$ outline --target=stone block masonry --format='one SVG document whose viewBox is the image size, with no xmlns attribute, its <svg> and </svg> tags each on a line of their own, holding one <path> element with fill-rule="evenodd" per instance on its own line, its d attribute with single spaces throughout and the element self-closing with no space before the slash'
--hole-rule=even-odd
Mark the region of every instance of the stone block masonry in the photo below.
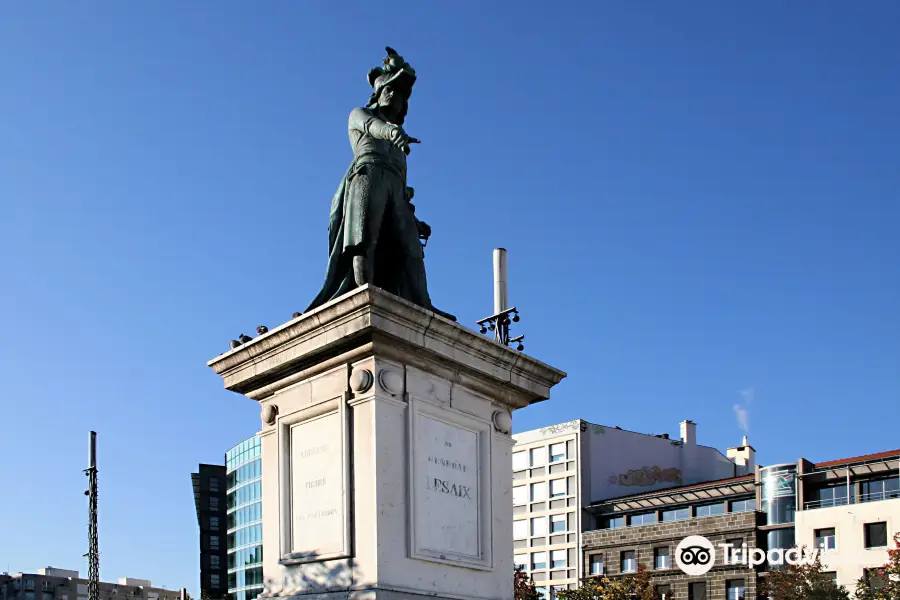
<svg viewBox="0 0 900 600">
<path fill-rule="evenodd" d="M 747 546 L 748 551 L 756 547 L 757 512 L 745 512 L 624 528 L 595 530 L 584 532 L 582 538 L 584 573 L 590 573 L 591 557 L 603 553 L 606 568 L 605 574 L 611 578 L 627 575 L 621 571 L 622 552 L 635 551 L 637 563 L 650 570 L 653 585 L 668 585 L 671 589 L 667 600 L 688 600 L 690 583 L 706 583 L 706 600 L 725 600 L 728 581 L 742 580 L 745 588 L 745 598 L 756 598 L 757 572 L 742 564 L 734 565 L 726 564 L 719 545 L 738 539 Z M 699 577 L 692 577 L 682 572 L 675 564 L 675 548 L 681 540 L 692 535 L 699 535 L 708 538 L 716 549 L 716 562 L 708 573 Z M 670 565 L 668 569 L 655 569 L 655 551 L 660 548 L 668 548 Z"/>
</svg>

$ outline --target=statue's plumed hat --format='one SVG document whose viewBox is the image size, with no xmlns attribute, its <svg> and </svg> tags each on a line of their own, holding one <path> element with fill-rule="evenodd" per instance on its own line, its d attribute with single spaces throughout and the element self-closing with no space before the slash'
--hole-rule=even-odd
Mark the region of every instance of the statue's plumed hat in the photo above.
<svg viewBox="0 0 900 600">
<path fill-rule="evenodd" d="M 374 89 L 368 106 L 375 104 L 381 91 L 385 86 L 390 85 L 397 91 L 404 94 L 408 99 L 412 91 L 412 88 L 416 80 L 416 72 L 393 48 L 386 47 L 387 56 L 383 59 L 383 66 L 371 69 L 368 74 L 369 85 Z"/>
</svg>

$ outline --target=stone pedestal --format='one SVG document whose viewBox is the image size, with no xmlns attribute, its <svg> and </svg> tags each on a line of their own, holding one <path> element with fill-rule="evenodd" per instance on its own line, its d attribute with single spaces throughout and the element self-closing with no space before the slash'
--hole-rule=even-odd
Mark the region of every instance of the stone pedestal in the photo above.
<svg viewBox="0 0 900 600">
<path fill-rule="evenodd" d="M 378 289 L 365 286 L 208 362 L 229 389 L 260 402 L 262 411 L 263 535 L 265 597 L 406 599 L 443 598 L 512 600 L 511 410 L 548 398 L 550 391 L 566 374 Z"/>
</svg>

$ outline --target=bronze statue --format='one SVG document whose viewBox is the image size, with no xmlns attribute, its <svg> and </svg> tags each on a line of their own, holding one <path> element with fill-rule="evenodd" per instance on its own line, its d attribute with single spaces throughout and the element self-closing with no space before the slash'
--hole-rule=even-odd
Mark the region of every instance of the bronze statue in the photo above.
<svg viewBox="0 0 900 600">
<path fill-rule="evenodd" d="M 367 79 L 373 91 L 367 106 L 353 109 L 349 119 L 349 135 L 354 158 L 332 201 L 329 228 L 329 260 L 323 288 L 307 310 L 311 310 L 361 285 L 371 284 L 453 320 L 453 316 L 438 310 L 432 304 L 427 288 L 422 240 L 427 240 L 431 232 L 430 226 L 416 218 L 412 202 L 413 188 L 407 186 L 406 156 L 410 153 L 410 145 L 419 142 L 404 131 L 403 127 L 413 86 L 416 80 L 415 70 L 392 48 L 388 48 L 382 67 L 371 69 Z"/>
</svg>

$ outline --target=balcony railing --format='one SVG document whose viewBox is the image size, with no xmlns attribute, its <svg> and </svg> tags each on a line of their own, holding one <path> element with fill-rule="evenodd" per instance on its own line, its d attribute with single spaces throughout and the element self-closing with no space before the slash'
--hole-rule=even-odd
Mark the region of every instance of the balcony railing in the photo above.
<svg viewBox="0 0 900 600">
<path fill-rule="evenodd" d="M 900 490 L 886 490 L 888 491 L 874 492 L 866 494 L 860 494 L 858 502 L 871 502 L 891 499 L 900 498 Z"/>
<path fill-rule="evenodd" d="M 856 496 L 853 503 L 865 503 L 900 498 L 900 490 L 883 491 L 867 493 Z M 804 503 L 804 510 L 812 510 L 822 508 L 850 505 L 846 497 L 840 497 L 838 498 L 810 501 Z"/>
<path fill-rule="evenodd" d="M 804 503 L 804 510 L 810 510 L 838 506 L 843 506 L 848 504 L 848 499 L 844 496 L 839 498 L 833 498 L 820 500 L 808 501 Z"/>
</svg>

